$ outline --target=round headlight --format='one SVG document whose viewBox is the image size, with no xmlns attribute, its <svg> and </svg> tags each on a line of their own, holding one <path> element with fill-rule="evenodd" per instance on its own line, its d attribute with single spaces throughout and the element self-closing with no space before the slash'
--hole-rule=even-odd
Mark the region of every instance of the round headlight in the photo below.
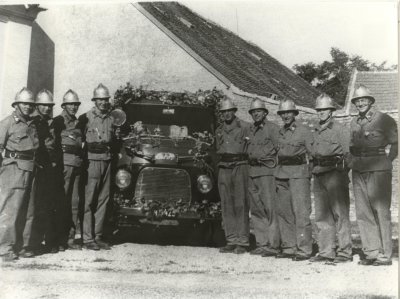
<svg viewBox="0 0 400 299">
<path fill-rule="evenodd" d="M 211 179 L 206 175 L 200 175 L 197 180 L 197 186 L 199 191 L 204 194 L 204 193 L 208 193 L 212 188 L 213 187 Z"/>
<path fill-rule="evenodd" d="M 124 169 L 121 169 L 117 171 L 115 182 L 117 186 L 121 189 L 126 189 L 131 183 L 131 175 L 128 171 Z"/>
</svg>

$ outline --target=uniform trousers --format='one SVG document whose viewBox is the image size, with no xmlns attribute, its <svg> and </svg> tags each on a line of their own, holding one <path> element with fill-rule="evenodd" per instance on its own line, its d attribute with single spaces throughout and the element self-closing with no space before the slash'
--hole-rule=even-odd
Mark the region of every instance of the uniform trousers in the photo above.
<svg viewBox="0 0 400 299">
<path fill-rule="evenodd" d="M 352 170 L 357 222 L 359 227 L 363 250 L 367 259 L 378 259 L 383 261 L 391 259 L 392 253 L 392 241 L 391 220 L 390 205 L 391 207 L 392 185 L 391 183 L 392 175 L 391 171 L 382 171 L 360 172 Z"/>
<path fill-rule="evenodd" d="M 249 246 L 249 213 L 248 190 L 248 164 L 240 164 L 242 165 L 237 165 L 232 168 L 219 167 L 218 181 L 218 185 L 221 203 L 223 227 L 226 239 L 228 245 L 232 245 Z"/>
<path fill-rule="evenodd" d="M 47 247 L 58 247 L 59 244 L 58 235 L 60 228 L 58 212 L 59 202 L 63 200 L 62 173 L 60 166 L 52 167 L 51 165 L 47 165 L 41 168 L 37 168 L 32 186 L 32 192 L 27 211 L 25 224 L 23 234 L 23 248 L 38 248 L 44 239 Z"/>
<path fill-rule="evenodd" d="M 276 198 L 277 196 L 276 191 L 275 176 L 265 176 L 249 177 L 249 193 L 251 217 L 257 247 L 263 247 L 270 252 L 277 253 L 280 245 L 280 237 L 278 221 L 276 213 Z"/>
<path fill-rule="evenodd" d="M 317 227 L 317 237 L 320 256 L 334 259 L 336 255 L 350 258 L 352 254 L 352 247 L 349 214 L 349 182 L 348 175 L 346 171 L 331 170 L 331 171 L 315 174 L 314 175 L 315 216 L 315 223 Z M 338 246 L 336 253 L 336 234 L 337 232 Z"/>
<path fill-rule="evenodd" d="M 64 165 L 63 175 L 64 181 L 64 190 L 65 198 L 60 208 L 60 217 L 62 236 L 62 244 L 66 243 L 68 239 L 74 240 L 75 236 L 75 233 L 79 233 L 82 231 L 79 227 L 81 221 L 79 221 L 80 195 L 80 184 L 81 168 L 67 165 Z"/>
<path fill-rule="evenodd" d="M 312 251 L 312 227 L 310 219 L 311 209 L 310 182 L 310 178 L 298 178 L 280 179 L 276 178 L 278 198 L 277 211 L 282 244 L 281 243 L 282 252 L 288 254 L 295 254 L 303 256 L 310 256 Z"/>
<path fill-rule="evenodd" d="M 85 199 L 83 225 L 83 243 L 89 243 L 102 238 L 103 234 L 103 226 L 105 218 L 107 205 L 110 195 L 110 185 L 111 165 L 111 161 L 95 160 L 89 160 L 88 173 L 88 180 L 85 189 Z"/>
<path fill-rule="evenodd" d="M 27 205 L 29 201 L 32 183 L 33 172 L 19 169 L 16 163 L 0 166 L 0 255 L 3 255 L 10 251 L 15 250 L 15 246 L 19 237 L 17 223 L 19 222 L 19 218 L 25 218 L 23 205 Z"/>
</svg>

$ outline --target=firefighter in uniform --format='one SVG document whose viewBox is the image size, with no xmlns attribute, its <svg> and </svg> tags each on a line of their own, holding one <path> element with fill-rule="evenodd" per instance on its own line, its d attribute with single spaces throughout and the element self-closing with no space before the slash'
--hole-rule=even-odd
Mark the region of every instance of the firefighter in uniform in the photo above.
<svg viewBox="0 0 400 299">
<path fill-rule="evenodd" d="M 390 210 L 392 191 L 392 162 L 398 155 L 398 140 L 397 125 L 393 118 L 377 110 L 373 106 L 375 99 L 366 86 L 361 85 L 355 90 L 352 101 L 359 113 L 352 121 L 350 125 L 351 140 L 350 142 L 351 164 L 357 222 L 359 227 L 363 250 L 366 258 L 360 261 L 360 265 L 391 265 L 392 247 L 391 218 Z M 390 149 L 387 155 L 385 149 L 390 144 Z"/>
<path fill-rule="evenodd" d="M 103 226 L 105 218 L 107 205 L 110 195 L 110 185 L 111 163 L 114 143 L 113 119 L 111 115 L 110 105 L 109 101 L 110 97 L 109 90 L 104 85 L 100 84 L 94 89 L 92 101 L 96 104 L 90 111 L 84 114 L 79 117 L 79 125 L 83 132 L 83 137 L 86 143 L 88 154 L 88 179 L 85 188 L 85 198 L 83 222 L 83 248 L 91 250 L 110 249 L 110 245 L 103 240 Z"/>
<path fill-rule="evenodd" d="M 278 197 L 277 211 L 281 238 L 281 244 L 282 252 L 276 255 L 277 258 L 291 258 L 295 261 L 300 261 L 309 259 L 312 251 L 312 228 L 310 219 L 311 209 L 310 180 L 311 171 L 310 173 L 309 156 L 311 155 L 313 139 L 312 132 L 306 127 L 295 120 L 296 116 L 299 112 L 292 100 L 281 100 L 277 113 L 281 116 L 284 126 L 279 130 L 278 137 L 278 165 L 275 173 Z"/>
<path fill-rule="evenodd" d="M 274 175 L 276 164 L 277 142 L 278 126 L 266 119 L 268 111 L 263 101 L 256 98 L 251 104 L 249 111 L 254 121 L 250 127 L 248 136 L 249 138 L 247 150 L 249 157 L 249 179 L 248 183 L 250 202 L 251 219 L 253 226 L 256 243 L 256 248 L 249 253 L 252 254 L 265 256 L 275 256 L 279 251 L 280 241 L 279 228 L 276 213 L 276 187 Z"/>
<path fill-rule="evenodd" d="M 349 136 L 347 131 L 344 126 L 333 120 L 333 113 L 336 109 L 332 99 L 327 94 L 322 94 L 316 100 L 315 110 L 318 112 L 319 123 L 314 132 L 313 161 L 314 192 L 315 200 L 315 223 L 317 227 L 317 236 L 319 252 L 316 256 L 310 259 L 311 262 L 323 262 L 327 261 L 340 263 L 352 261 L 352 247 L 349 214 L 349 183 L 347 161 L 349 154 Z M 338 237 L 338 247 L 336 251 L 336 233 Z"/>
<path fill-rule="evenodd" d="M 238 254 L 246 253 L 249 242 L 249 215 L 248 190 L 248 157 L 246 152 L 248 124 L 238 119 L 235 115 L 237 108 L 230 99 L 226 99 L 221 102 L 220 109 L 222 114 L 223 122 L 216 130 L 216 135 L 217 153 L 220 159 L 218 166 L 219 170 L 218 175 L 218 185 L 221 201 L 223 226 L 227 243 L 225 247 L 220 248 L 220 253 L 225 253 L 232 252 Z"/>
<path fill-rule="evenodd" d="M 33 184 L 33 190 L 28 208 L 27 217 L 24 229 L 23 246 L 20 256 L 28 258 L 33 256 L 40 251 L 42 241 L 45 240 L 45 248 L 46 252 L 55 253 L 59 251 L 58 228 L 57 215 L 56 215 L 60 191 L 63 192 L 60 188 L 62 183 L 61 172 L 61 149 L 56 146 L 55 139 L 52 112 L 54 104 L 53 96 L 50 91 L 43 89 L 37 94 L 35 103 L 36 109 L 33 115 L 37 127 L 39 139 L 39 146 L 36 157 L 37 169 Z"/>
<path fill-rule="evenodd" d="M 16 243 L 19 238 L 17 231 L 17 218 L 22 216 L 23 206 L 28 204 L 31 190 L 34 168 L 34 156 L 39 144 L 37 130 L 35 124 L 30 116 L 34 110 L 34 97 L 31 91 L 24 88 L 16 94 L 15 100 L 12 105 L 15 110 L 12 114 L 4 119 L 0 123 L 0 151 L 3 155 L 3 160 L 0 169 L 0 256 L 3 261 L 11 261 L 18 258 L 17 251 L 15 247 Z"/>
<path fill-rule="evenodd" d="M 81 230 L 80 225 L 82 221 L 79 221 L 80 194 L 79 190 L 82 164 L 83 160 L 82 137 L 82 132 L 78 126 L 78 120 L 75 116 L 79 108 L 80 103 L 79 98 L 76 92 L 70 89 L 65 93 L 61 106 L 63 110 L 60 115 L 54 118 L 54 122 L 56 141 L 61 146 L 63 153 L 63 172 L 65 197 L 60 208 L 59 218 L 60 226 L 60 236 L 63 244 L 66 243 L 69 249 L 81 249 L 80 240 L 75 240 L 75 235 L 80 234 Z"/>
</svg>

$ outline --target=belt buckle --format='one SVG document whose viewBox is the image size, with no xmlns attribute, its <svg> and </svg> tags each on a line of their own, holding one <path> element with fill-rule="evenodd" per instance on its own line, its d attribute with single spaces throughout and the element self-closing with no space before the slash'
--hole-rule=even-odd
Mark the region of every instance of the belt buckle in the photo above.
<svg viewBox="0 0 400 299">
<path fill-rule="evenodd" d="M 17 156 L 17 153 L 15 152 L 10 152 L 10 158 L 14 158 L 14 160 Z"/>
</svg>

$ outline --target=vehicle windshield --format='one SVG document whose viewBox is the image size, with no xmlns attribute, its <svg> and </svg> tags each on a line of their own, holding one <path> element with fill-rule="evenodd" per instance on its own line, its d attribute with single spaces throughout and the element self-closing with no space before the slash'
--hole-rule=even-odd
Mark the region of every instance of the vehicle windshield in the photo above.
<svg viewBox="0 0 400 299">
<path fill-rule="evenodd" d="M 214 118 L 214 110 L 203 107 L 191 106 L 184 105 L 180 106 L 170 106 L 162 104 L 131 103 L 124 109 L 127 115 L 127 124 L 132 126 L 141 121 L 145 134 L 157 134 L 168 137 L 186 137 L 193 134 L 206 131 L 210 133 L 213 133 L 215 129 Z"/>
</svg>

